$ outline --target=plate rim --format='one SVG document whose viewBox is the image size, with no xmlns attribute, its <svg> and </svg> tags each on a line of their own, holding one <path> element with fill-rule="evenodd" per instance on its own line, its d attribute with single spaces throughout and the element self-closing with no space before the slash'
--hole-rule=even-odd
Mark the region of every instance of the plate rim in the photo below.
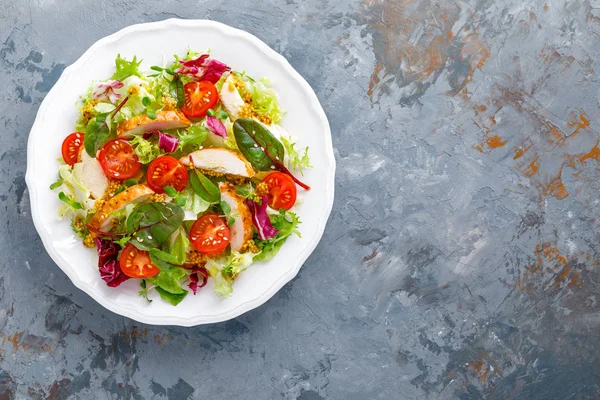
<svg viewBox="0 0 600 400">
<path fill-rule="evenodd" d="M 321 240 L 332 209 L 334 200 L 336 163 L 333 148 L 330 126 L 326 115 L 314 91 L 304 78 L 296 71 L 286 59 L 257 37 L 247 32 L 216 21 L 201 19 L 188 19 L 170 18 L 165 20 L 131 25 L 96 41 L 74 62 L 66 68 L 41 103 L 28 137 L 27 150 L 27 164 L 25 178 L 28 190 L 33 223 L 46 251 L 54 262 L 67 276 L 77 288 L 87 294 L 103 307 L 116 314 L 121 315 L 139 322 L 154 325 L 163 325 L 194 326 L 222 322 L 235 318 L 260 306 L 273 297 L 282 287 L 293 279 Z M 167 29 L 174 26 L 187 28 L 197 26 L 213 28 L 228 36 L 237 36 L 248 41 L 274 62 L 278 63 L 301 87 L 306 94 L 312 110 L 325 128 L 326 140 L 325 149 L 328 164 L 326 193 L 327 203 L 323 205 L 316 232 L 293 266 L 258 297 L 241 303 L 236 307 L 219 314 L 207 316 L 192 316 L 188 318 L 175 316 L 155 316 L 146 314 L 133 307 L 125 307 L 112 301 L 94 287 L 79 279 L 67 261 L 60 256 L 51 243 L 51 239 L 43 227 L 37 206 L 39 202 L 39 188 L 33 175 L 35 160 L 30 155 L 34 146 L 34 133 L 40 130 L 50 103 L 70 76 L 74 72 L 101 47 L 109 45 L 125 36 L 138 31 Z"/>
</svg>

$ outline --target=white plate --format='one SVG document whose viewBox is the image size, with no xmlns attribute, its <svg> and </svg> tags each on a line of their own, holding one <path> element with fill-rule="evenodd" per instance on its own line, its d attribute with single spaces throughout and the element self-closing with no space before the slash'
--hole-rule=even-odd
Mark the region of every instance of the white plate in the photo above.
<svg viewBox="0 0 600 400">
<path fill-rule="evenodd" d="M 330 130 L 326 116 L 315 94 L 307 83 L 286 60 L 253 35 L 213 21 L 168 19 L 164 21 L 130 26 L 97 42 L 79 59 L 66 69 L 42 103 L 29 137 L 26 181 L 29 189 L 33 221 L 46 249 L 52 258 L 78 288 L 87 293 L 105 308 L 143 323 L 191 326 L 228 320 L 263 304 L 296 275 L 321 238 L 333 204 L 335 163 Z M 135 55 L 144 60 L 143 68 L 163 63 L 163 56 L 169 61 L 173 55 L 185 53 L 189 44 L 192 49 L 199 51 L 209 48 L 213 57 L 228 64 L 235 70 L 244 70 L 252 77 L 268 76 L 279 95 L 282 107 L 288 111 L 281 125 L 298 139 L 301 146 L 309 146 L 311 159 L 314 168 L 305 172 L 304 180 L 313 188 L 303 196 L 303 202 L 297 209 L 302 221 L 300 229 L 303 238 L 291 237 L 280 252 L 271 262 L 254 264 L 235 281 L 233 297 L 223 299 L 215 295 L 211 282 L 194 297 L 191 293 L 176 307 L 157 299 L 149 304 L 137 294 L 139 288 L 137 280 L 129 280 L 116 289 L 107 287 L 98 272 L 96 252 L 83 247 L 81 240 L 75 237 L 68 221 L 58 221 L 56 212 L 59 204 L 56 194 L 49 190 L 49 186 L 57 177 L 57 160 L 63 138 L 73 130 L 77 116 L 76 102 L 92 81 L 109 77 L 114 72 L 114 59 L 118 53 L 129 59 Z"/>
</svg>

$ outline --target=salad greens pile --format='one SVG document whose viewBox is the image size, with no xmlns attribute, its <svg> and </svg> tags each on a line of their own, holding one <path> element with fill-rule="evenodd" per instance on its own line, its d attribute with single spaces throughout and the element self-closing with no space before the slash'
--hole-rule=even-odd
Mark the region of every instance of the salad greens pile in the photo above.
<svg viewBox="0 0 600 400">
<path fill-rule="evenodd" d="M 50 186 L 61 202 L 59 217 L 70 219 L 73 230 L 86 246 L 97 248 L 99 274 L 109 287 L 116 287 L 131 279 L 139 279 L 139 295 L 151 302 L 155 294 L 173 305 L 179 304 L 190 292 L 194 294 L 211 281 L 218 296 L 231 296 L 235 278 L 254 262 L 271 260 L 291 236 L 300 236 L 300 218 L 294 210 L 298 191 L 311 189 L 296 176 L 311 167 L 308 148 L 298 149 L 296 141 L 279 125 L 285 114 L 268 79 L 255 80 L 246 73 L 235 71 L 206 52 L 200 53 L 189 50 L 183 57 L 175 56 L 172 62 L 143 70 L 141 59 L 116 56 L 114 74 L 107 80 L 93 82 L 81 98 L 75 131 L 64 138 L 57 181 Z"/>
</svg>

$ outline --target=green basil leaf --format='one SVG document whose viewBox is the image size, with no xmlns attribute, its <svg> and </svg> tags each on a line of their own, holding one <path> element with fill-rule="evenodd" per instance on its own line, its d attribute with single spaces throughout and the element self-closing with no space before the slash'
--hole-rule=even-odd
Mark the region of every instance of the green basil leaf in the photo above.
<svg viewBox="0 0 600 400">
<path fill-rule="evenodd" d="M 136 179 L 130 179 L 126 181 L 125 181 L 124 185 L 127 187 L 130 187 L 135 185 L 139 183 L 138 182 Z"/>
<path fill-rule="evenodd" d="M 59 199 L 74 209 L 79 209 L 83 210 L 84 208 L 81 203 L 78 202 L 71 196 L 66 195 L 65 193 L 61 191 L 58 195 Z"/>
<path fill-rule="evenodd" d="M 220 199 L 220 191 L 218 187 L 209 179 L 197 170 L 193 169 L 189 171 L 189 180 L 195 193 L 197 194 L 204 200 L 211 203 L 217 203 Z"/>
<path fill-rule="evenodd" d="M 275 164 L 271 158 L 283 162 L 284 156 L 284 148 L 282 144 L 271 132 L 258 122 L 254 120 L 245 118 L 240 118 L 235 121 L 233 125 L 234 136 L 239 149 L 249 162 L 260 171 L 270 171 Z"/>
<path fill-rule="evenodd" d="M 185 298 L 188 293 L 187 291 L 183 291 L 185 292 L 180 294 L 175 294 L 168 292 L 163 289 L 159 287 L 156 287 L 157 292 L 158 292 L 162 299 L 168 302 L 174 306 L 176 306 Z"/>
<path fill-rule="evenodd" d="M 84 146 L 86 151 L 91 157 L 95 158 L 98 150 L 100 148 L 107 142 L 110 135 L 110 131 L 106 122 L 106 118 L 109 114 L 104 114 L 91 119 L 88 124 L 86 130 L 84 137 Z"/>
<path fill-rule="evenodd" d="M 146 96 L 142 98 L 142 103 L 145 107 L 149 107 L 151 105 L 151 101 L 149 97 Z"/>
<path fill-rule="evenodd" d="M 127 218 L 126 225 L 127 232 L 133 233 L 133 238 L 131 242 L 138 248 L 144 250 L 148 250 L 159 247 L 168 239 L 170 235 L 178 229 L 182 222 L 184 217 L 184 210 L 179 206 L 173 203 L 156 202 L 142 204 L 136 207 Z"/>
</svg>

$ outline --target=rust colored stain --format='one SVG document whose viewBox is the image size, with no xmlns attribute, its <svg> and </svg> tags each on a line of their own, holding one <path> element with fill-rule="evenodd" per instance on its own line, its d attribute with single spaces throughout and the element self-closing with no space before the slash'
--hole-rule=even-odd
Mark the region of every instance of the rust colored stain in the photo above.
<svg viewBox="0 0 600 400">
<path fill-rule="evenodd" d="M 533 146 L 531 143 L 530 145 L 525 147 L 521 145 L 514 148 L 515 155 L 514 155 L 513 159 L 515 159 L 515 160 L 520 158 Z"/>
<path fill-rule="evenodd" d="M 561 178 L 562 170 L 558 176 L 551 181 L 547 187 L 547 194 L 549 194 L 560 200 L 562 200 L 569 196 L 569 193 L 563 183 Z"/>
<path fill-rule="evenodd" d="M 594 159 L 598 161 L 600 158 L 600 149 L 598 146 L 599 142 L 587 153 L 579 156 L 579 161 L 583 163 L 585 161 L 589 159 Z"/>
<path fill-rule="evenodd" d="M 590 126 L 590 122 L 588 118 L 584 113 L 580 113 L 578 117 L 576 117 L 571 121 L 568 124 L 569 127 L 575 127 L 575 129 L 571 134 L 571 135 L 575 135 L 580 132 L 580 130 L 588 128 Z"/>
<path fill-rule="evenodd" d="M 472 375 L 476 375 L 475 376 L 481 385 L 485 384 L 490 376 L 490 374 L 496 374 L 502 377 L 502 372 L 496 363 L 488 361 L 489 355 L 488 353 L 484 353 L 480 355 L 480 358 L 470 362 L 467 365 L 471 371 Z M 472 380 L 469 377 L 467 380 L 468 381 Z"/>
<path fill-rule="evenodd" d="M 16 332 L 13 334 L 5 336 L 0 332 L 0 338 L 2 338 L 2 347 L 7 343 L 12 344 L 13 351 L 21 350 L 26 351 L 42 352 L 47 353 L 51 351 L 53 347 L 51 339 L 30 334 L 25 335 L 24 332 Z"/>
<path fill-rule="evenodd" d="M 515 286 L 521 291 L 528 293 L 530 296 L 535 297 L 540 293 L 550 289 L 559 290 L 566 288 L 579 288 L 583 286 L 583 282 L 581 282 L 581 272 L 576 270 L 576 263 L 569 263 L 569 259 L 573 261 L 580 258 L 584 258 L 594 265 L 598 264 L 589 253 L 583 252 L 576 254 L 571 254 L 564 256 L 558 248 L 555 243 L 546 242 L 542 242 L 537 244 L 533 252 L 535 262 L 527 266 L 515 281 Z"/>
<path fill-rule="evenodd" d="M 372 99 L 374 88 L 379 84 L 380 80 L 379 74 L 382 70 L 383 69 L 383 65 L 381 64 L 377 64 L 372 74 L 368 87 L 368 97 Z"/>
<path fill-rule="evenodd" d="M 548 4 L 544 4 L 543 8 L 544 8 L 545 11 L 548 11 L 549 9 L 549 5 Z"/>
<path fill-rule="evenodd" d="M 535 175 L 538 171 L 539 169 L 539 165 L 537 164 L 540 157 L 536 155 L 532 161 L 529 164 L 523 173 L 526 177 L 531 177 Z"/>
<path fill-rule="evenodd" d="M 504 146 L 507 142 L 507 140 L 502 141 L 504 140 L 500 137 L 501 136 L 495 135 L 489 137 L 486 141 L 487 145 L 491 148 L 498 148 Z"/>
<path fill-rule="evenodd" d="M 477 105 L 474 107 L 476 115 L 478 115 L 480 113 L 484 113 L 489 108 L 484 104 L 480 104 L 482 105 Z"/>
</svg>

